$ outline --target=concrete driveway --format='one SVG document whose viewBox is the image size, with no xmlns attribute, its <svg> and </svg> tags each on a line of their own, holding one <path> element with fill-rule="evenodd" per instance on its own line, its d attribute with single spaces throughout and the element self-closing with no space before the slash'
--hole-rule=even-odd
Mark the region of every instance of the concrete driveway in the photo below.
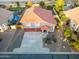
<svg viewBox="0 0 79 59">
<path fill-rule="evenodd" d="M 43 46 L 42 33 L 40 32 L 25 32 L 22 42 L 21 46 L 20 47 L 20 48 L 13 49 L 15 50 L 13 51 L 18 53 L 19 52 L 26 53 L 24 52 L 28 53 L 26 52 L 31 53 L 37 53 L 35 52 L 41 53 L 39 52 L 43 53 L 44 51 L 44 53 L 49 52 L 49 49 L 48 48 L 44 48 Z"/>
</svg>

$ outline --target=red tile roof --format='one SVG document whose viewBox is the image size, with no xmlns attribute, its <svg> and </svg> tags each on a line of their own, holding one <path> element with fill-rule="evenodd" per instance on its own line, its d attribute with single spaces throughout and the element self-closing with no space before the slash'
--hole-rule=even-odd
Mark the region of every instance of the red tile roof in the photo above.
<svg viewBox="0 0 79 59">
<path fill-rule="evenodd" d="M 56 20 L 55 20 L 54 16 L 53 16 L 51 11 L 43 9 L 44 8 L 35 7 L 34 12 L 41 18 L 45 21 L 52 24 L 56 24 Z"/>
<path fill-rule="evenodd" d="M 57 23 L 53 15 L 52 16 L 52 12 L 48 10 L 38 7 L 32 7 L 28 9 L 27 9 L 24 14 L 20 21 L 21 22 L 31 22 L 40 23 L 44 22 L 56 25 Z"/>
</svg>

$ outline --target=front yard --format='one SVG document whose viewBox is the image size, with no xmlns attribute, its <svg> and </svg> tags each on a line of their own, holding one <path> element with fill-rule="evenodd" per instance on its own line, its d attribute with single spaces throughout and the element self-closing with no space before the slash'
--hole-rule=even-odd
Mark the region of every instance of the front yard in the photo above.
<svg viewBox="0 0 79 59">
<path fill-rule="evenodd" d="M 66 38 L 65 42 L 66 40 L 72 48 L 73 46 L 73 49 L 76 49 L 74 50 L 79 51 L 79 40 L 77 32 L 75 32 L 69 28 L 65 28 L 64 31 L 64 37 Z"/>
</svg>

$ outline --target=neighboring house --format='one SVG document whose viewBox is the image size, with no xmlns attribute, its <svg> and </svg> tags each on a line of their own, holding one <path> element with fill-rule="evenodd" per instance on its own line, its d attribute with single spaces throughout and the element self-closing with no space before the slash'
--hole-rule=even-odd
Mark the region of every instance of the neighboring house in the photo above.
<svg viewBox="0 0 79 59">
<path fill-rule="evenodd" d="M 30 8 L 26 10 L 25 11 L 25 12 L 20 21 L 24 26 L 26 29 L 29 28 L 33 29 L 36 28 L 40 28 L 40 31 L 42 28 L 42 31 L 45 30 L 46 27 L 47 32 L 48 31 L 54 31 L 55 27 L 57 24 L 57 23 L 54 16 L 53 16 L 51 11 L 44 9 L 40 7 L 36 4 L 34 5 Z M 45 28 L 43 28 L 44 26 Z M 48 28 L 47 29 L 47 27 L 48 27 Z"/>
<path fill-rule="evenodd" d="M 78 31 L 79 33 L 79 7 L 77 7 L 72 9 L 71 9 L 67 11 L 65 11 L 65 13 L 70 20 L 70 26 L 74 31 Z"/>
<path fill-rule="evenodd" d="M 1 31 L 0 32 L 6 30 L 7 29 L 6 25 L 8 24 L 8 20 L 12 20 L 13 18 L 13 13 L 12 12 L 5 9 L 0 8 L 0 29 Z M 2 28 L 2 29 L 1 30 L 1 28 Z"/>
</svg>

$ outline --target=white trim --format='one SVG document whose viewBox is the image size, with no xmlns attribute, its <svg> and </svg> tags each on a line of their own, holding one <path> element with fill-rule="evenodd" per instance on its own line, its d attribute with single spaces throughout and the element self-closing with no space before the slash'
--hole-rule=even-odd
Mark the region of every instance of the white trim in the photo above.
<svg viewBox="0 0 79 59">
<path fill-rule="evenodd" d="M 79 25 L 77 25 L 75 29 L 76 31 L 79 27 Z"/>
</svg>

